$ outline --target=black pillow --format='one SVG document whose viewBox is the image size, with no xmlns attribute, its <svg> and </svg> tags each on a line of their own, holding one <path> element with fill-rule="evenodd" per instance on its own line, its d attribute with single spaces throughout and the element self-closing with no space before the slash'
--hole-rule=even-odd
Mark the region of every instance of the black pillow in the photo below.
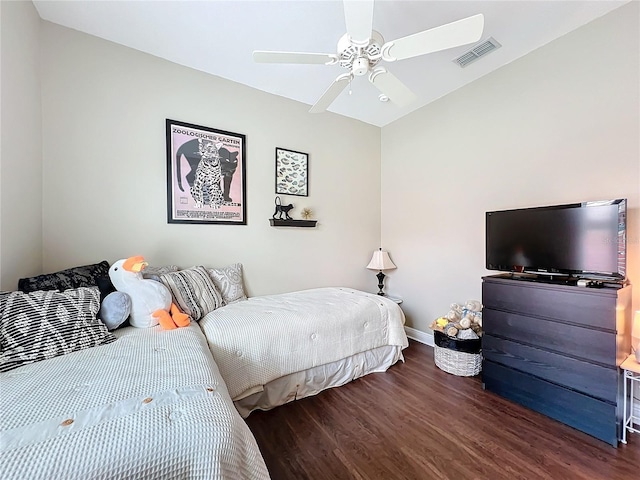
<svg viewBox="0 0 640 480">
<path fill-rule="evenodd" d="M 96 264 L 75 267 L 57 272 L 37 276 L 33 277 L 20 279 L 18 283 L 18 290 L 25 293 L 28 293 L 41 290 L 57 290 L 61 291 L 83 287 L 87 287 L 98 286 L 101 294 L 101 300 L 109 293 L 115 290 L 109 278 L 109 264 L 106 260 Z"/>
<path fill-rule="evenodd" d="M 109 276 L 108 275 L 99 276 L 96 280 L 96 284 L 100 291 L 100 303 L 105 299 L 107 295 L 116 291 L 116 289 L 112 283 Z"/>
</svg>

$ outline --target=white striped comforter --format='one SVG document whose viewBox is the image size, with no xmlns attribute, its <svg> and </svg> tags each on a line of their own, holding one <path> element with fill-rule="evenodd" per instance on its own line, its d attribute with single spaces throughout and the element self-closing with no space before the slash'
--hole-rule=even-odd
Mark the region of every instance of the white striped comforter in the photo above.
<svg viewBox="0 0 640 480">
<path fill-rule="evenodd" d="M 144 329 L 129 327 L 115 331 L 118 341 L 28 365 L 0 374 L 0 475 L 3 480 L 68 479 L 269 479 L 268 473 L 254 438 L 235 408 L 209 351 L 204 336 L 197 325 L 165 332 L 159 327 Z"/>
<path fill-rule="evenodd" d="M 384 297 L 352 289 L 335 287 L 314 289 L 283 294 L 257 297 L 225 306 L 207 314 L 200 322 L 216 362 L 234 401 L 262 390 L 263 385 L 279 377 L 340 360 L 361 352 L 387 345 L 409 346 L 404 329 L 404 314 L 396 303 Z"/>
</svg>

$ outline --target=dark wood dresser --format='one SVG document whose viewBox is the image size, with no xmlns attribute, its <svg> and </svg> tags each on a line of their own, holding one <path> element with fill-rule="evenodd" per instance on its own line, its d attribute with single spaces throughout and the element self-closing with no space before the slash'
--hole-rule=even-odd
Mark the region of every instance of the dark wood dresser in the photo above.
<svg viewBox="0 0 640 480">
<path fill-rule="evenodd" d="M 509 274 L 484 277 L 482 289 L 483 315 L 483 384 L 486 389 L 548 416 L 616 446 L 622 430 L 622 376 L 618 367 L 630 352 L 631 336 L 631 286 L 592 288 L 563 284 L 512 278 Z"/>
</svg>

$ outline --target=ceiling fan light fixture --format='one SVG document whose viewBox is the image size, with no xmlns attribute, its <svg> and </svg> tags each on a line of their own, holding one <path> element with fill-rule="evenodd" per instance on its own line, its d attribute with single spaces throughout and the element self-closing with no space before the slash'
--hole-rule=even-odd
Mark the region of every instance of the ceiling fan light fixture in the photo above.
<svg viewBox="0 0 640 480">
<path fill-rule="evenodd" d="M 368 60 L 364 57 L 360 57 L 355 60 L 353 64 L 352 73 L 356 76 L 362 76 L 367 74 L 369 70 L 370 65 Z"/>
</svg>

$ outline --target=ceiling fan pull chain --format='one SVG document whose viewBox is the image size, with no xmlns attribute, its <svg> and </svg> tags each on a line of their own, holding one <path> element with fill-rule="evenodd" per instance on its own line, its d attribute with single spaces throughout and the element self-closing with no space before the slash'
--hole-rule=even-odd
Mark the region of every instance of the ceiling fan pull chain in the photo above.
<svg viewBox="0 0 640 480">
<path fill-rule="evenodd" d="M 349 80 L 349 90 L 348 94 L 351 95 L 352 93 L 351 85 L 352 79 L 352 77 L 350 77 Z"/>
</svg>

